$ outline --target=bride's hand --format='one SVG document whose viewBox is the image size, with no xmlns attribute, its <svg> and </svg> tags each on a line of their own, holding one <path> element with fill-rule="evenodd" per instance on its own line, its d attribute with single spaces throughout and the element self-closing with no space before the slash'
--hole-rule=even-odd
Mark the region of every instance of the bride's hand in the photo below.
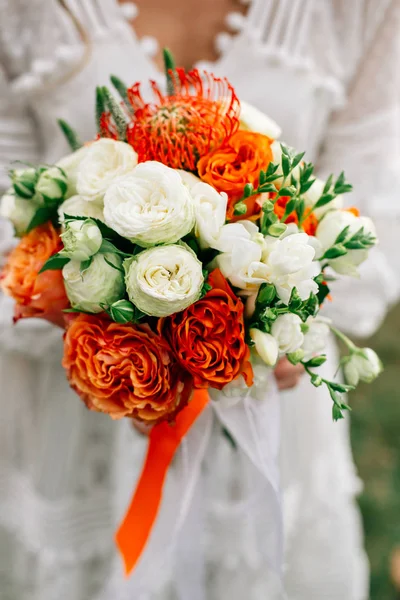
<svg viewBox="0 0 400 600">
<path fill-rule="evenodd" d="M 132 426 L 139 432 L 144 435 L 149 435 L 152 429 L 152 425 L 150 425 L 146 424 L 141 421 L 134 419 L 132 419 Z"/>
<path fill-rule="evenodd" d="M 297 386 L 299 382 L 301 377 L 304 373 L 304 369 L 301 364 L 295 365 L 291 364 L 286 357 L 279 360 L 274 372 L 278 387 L 279 390 L 284 390 L 291 389 Z"/>
</svg>

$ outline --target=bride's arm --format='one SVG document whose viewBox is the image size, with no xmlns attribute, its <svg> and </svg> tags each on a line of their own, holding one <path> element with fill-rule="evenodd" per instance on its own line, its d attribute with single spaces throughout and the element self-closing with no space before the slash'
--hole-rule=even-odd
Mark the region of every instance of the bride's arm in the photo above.
<svg viewBox="0 0 400 600">
<path fill-rule="evenodd" d="M 18 104 L 18 99 L 11 94 L 5 73 L 0 63 L 0 196 L 9 186 L 7 172 L 13 161 L 18 161 L 34 162 L 38 160 L 37 133 L 26 109 Z M 0 292 L 0 351 L 9 351 L 22 353 L 32 357 L 44 358 L 52 358 L 56 350 L 56 357 L 58 361 L 61 348 L 62 331 L 46 322 L 38 319 L 25 319 L 13 326 L 13 319 L 14 301 Z M 17 241 L 14 237 L 11 224 L 0 218 L 0 268 L 5 256 Z"/>
<path fill-rule="evenodd" d="M 346 204 L 358 206 L 362 213 L 373 217 L 381 244 L 370 254 L 370 258 L 361 268 L 361 280 L 346 278 L 332 285 L 333 303 L 328 303 L 325 310 L 341 328 L 354 335 L 369 336 L 379 327 L 390 306 L 398 300 L 400 288 L 400 263 L 398 259 L 400 226 L 400 87 L 398 73 L 400 54 L 400 10 L 397 2 L 393 2 L 384 21 L 374 33 L 360 62 L 357 74 L 351 86 L 345 108 L 334 117 L 330 125 L 318 166 L 320 171 L 325 175 L 345 169 L 347 179 L 354 185 L 354 193 L 345 196 Z"/>
</svg>

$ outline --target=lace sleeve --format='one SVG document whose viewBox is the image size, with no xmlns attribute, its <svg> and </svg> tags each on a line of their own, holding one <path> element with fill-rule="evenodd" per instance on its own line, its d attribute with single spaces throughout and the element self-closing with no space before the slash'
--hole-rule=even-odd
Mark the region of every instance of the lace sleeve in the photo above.
<svg viewBox="0 0 400 600">
<path fill-rule="evenodd" d="M 9 185 L 7 173 L 10 163 L 15 160 L 34 162 L 38 159 L 37 147 L 35 141 L 37 137 L 33 124 L 24 108 L 18 105 L 17 99 L 11 96 L 4 71 L 0 65 L 0 196 Z M 13 300 L 5 296 L 0 292 L 0 350 L 4 350 L 22 353 L 32 357 L 52 358 L 60 354 L 62 333 L 60 329 L 38 319 L 30 319 L 13 326 Z M 16 242 L 11 225 L 4 220 L 0 219 L 0 267 L 6 255 Z"/>
<path fill-rule="evenodd" d="M 380 243 L 361 270 L 361 280 L 344 280 L 334 285 L 334 302 L 326 309 L 339 325 L 353 335 L 369 336 L 378 328 L 390 305 L 399 299 L 400 265 L 397 259 L 400 228 L 400 108 L 399 104 L 400 86 L 398 67 L 400 56 L 400 5 L 394 0 L 387 6 L 386 13 L 375 30 L 367 22 L 365 28 L 365 50 L 355 77 L 349 89 L 348 101 L 344 109 L 335 115 L 330 123 L 319 163 L 319 169 L 325 175 L 345 169 L 347 177 L 354 187 L 354 192 L 346 198 L 349 204 L 358 206 L 364 214 L 370 215 L 376 223 Z M 355 300 L 348 302 L 349 297 Z"/>
</svg>

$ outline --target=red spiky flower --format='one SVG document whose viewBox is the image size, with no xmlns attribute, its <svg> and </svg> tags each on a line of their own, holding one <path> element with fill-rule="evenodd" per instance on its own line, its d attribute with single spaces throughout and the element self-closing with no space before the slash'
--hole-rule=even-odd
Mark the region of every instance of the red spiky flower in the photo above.
<svg viewBox="0 0 400 600">
<path fill-rule="evenodd" d="M 140 92 L 140 83 L 136 84 L 126 92 L 134 110 L 134 115 L 127 129 L 127 140 L 135 149 L 139 156 L 139 161 L 156 160 L 171 167 L 195 171 L 197 161 L 212 149 L 221 145 L 239 128 L 240 104 L 233 88 L 227 80 L 218 78 L 206 72 L 201 73 L 196 69 L 187 73 L 179 67 L 174 72 L 170 71 L 170 77 L 173 84 L 173 95 L 163 95 L 155 81 L 150 82 L 156 100 L 152 103 L 145 103 Z"/>
</svg>

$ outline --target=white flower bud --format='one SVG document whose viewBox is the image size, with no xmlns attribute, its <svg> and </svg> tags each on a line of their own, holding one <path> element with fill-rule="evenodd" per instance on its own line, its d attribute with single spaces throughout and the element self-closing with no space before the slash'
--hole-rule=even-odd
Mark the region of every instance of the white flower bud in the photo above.
<svg viewBox="0 0 400 600">
<path fill-rule="evenodd" d="M 45 202 L 52 203 L 60 202 L 65 196 L 67 189 L 67 179 L 63 171 L 58 167 L 54 166 L 42 172 L 40 175 L 36 185 L 36 194 L 41 195 Z"/>
<path fill-rule="evenodd" d="M 12 222 L 17 236 L 21 236 L 25 234 L 29 225 L 37 210 L 37 206 L 32 201 L 21 198 L 15 194 L 11 187 L 3 196 L 0 201 L 0 216 Z"/>
<path fill-rule="evenodd" d="M 273 366 L 276 364 L 278 357 L 279 349 L 277 341 L 271 334 L 265 333 L 258 329 L 252 328 L 249 333 L 251 338 L 255 345 L 255 349 L 258 354 L 263 361 L 269 366 Z"/>
<path fill-rule="evenodd" d="M 376 352 L 369 348 L 365 348 L 361 349 L 358 349 L 352 353 L 350 359 L 345 364 L 344 371 L 346 382 L 350 385 L 357 386 L 360 381 L 367 383 L 371 383 L 383 371 L 383 366 Z"/>
<path fill-rule="evenodd" d="M 62 271 L 67 295 L 72 307 L 86 312 L 95 313 L 103 312 L 102 304 L 110 305 L 122 298 L 125 292 L 124 280 L 124 276 L 120 269 L 122 262 L 118 255 L 114 254 L 98 254 L 93 257 L 91 265 L 81 273 L 81 263 L 78 261 L 71 261 L 64 266 Z M 112 263 L 116 268 L 115 268 L 108 263 Z"/>
<path fill-rule="evenodd" d="M 85 220 L 74 220 L 67 221 L 65 230 L 61 237 L 64 245 L 63 254 L 73 260 L 80 261 L 85 261 L 98 252 L 102 243 L 102 235 L 100 229 L 92 219 Z"/>
</svg>

